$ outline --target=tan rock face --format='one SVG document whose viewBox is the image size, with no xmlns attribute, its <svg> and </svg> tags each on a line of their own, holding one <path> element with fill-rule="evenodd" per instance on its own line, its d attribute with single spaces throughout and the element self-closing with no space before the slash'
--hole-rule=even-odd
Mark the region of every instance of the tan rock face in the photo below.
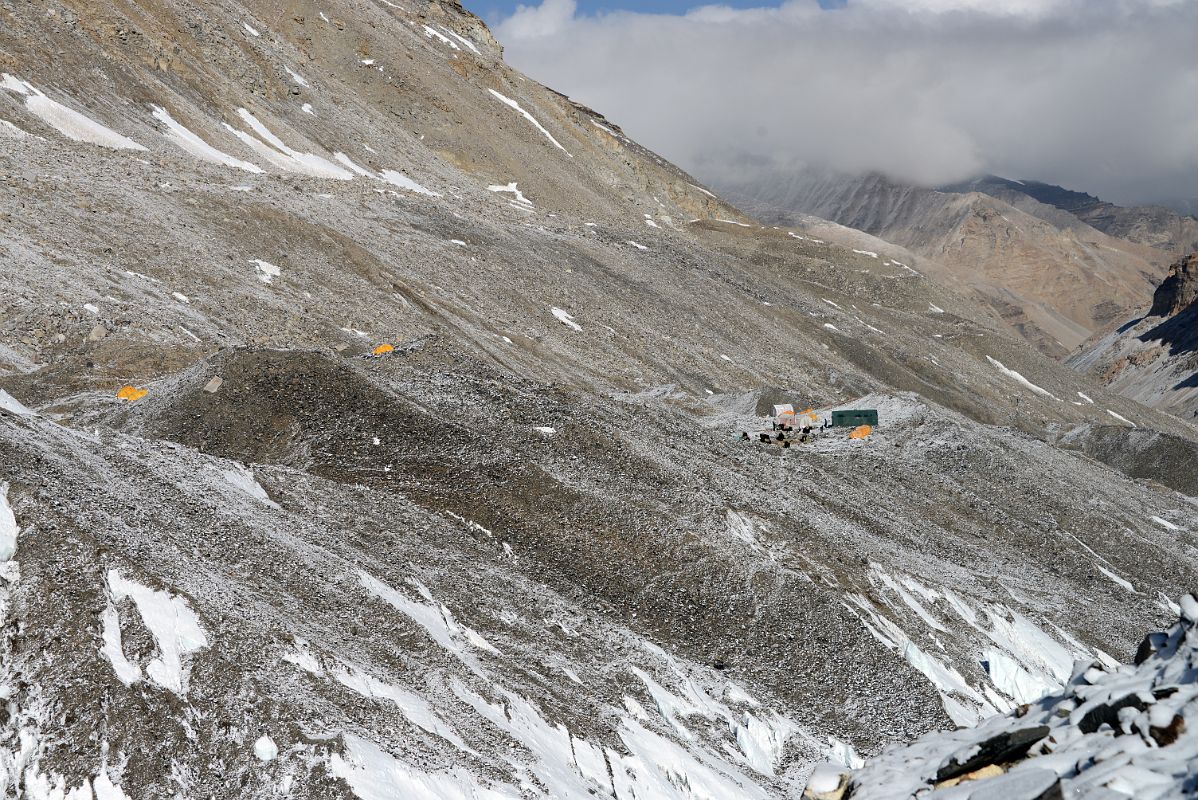
<svg viewBox="0 0 1198 800">
<path fill-rule="evenodd" d="M 956 777 L 942 782 L 936 785 L 936 789 L 941 789 L 950 788 L 966 782 L 982 780 L 998 776 L 1004 774 L 1005 770 L 1000 766 L 991 764 L 961 776 Z"/>
<path fill-rule="evenodd" d="M 1155 293 L 1152 307 L 1148 316 L 1172 317 L 1198 302 L 1198 253 L 1194 253 L 1180 259 L 1171 266 L 1167 276 Z"/>
</svg>

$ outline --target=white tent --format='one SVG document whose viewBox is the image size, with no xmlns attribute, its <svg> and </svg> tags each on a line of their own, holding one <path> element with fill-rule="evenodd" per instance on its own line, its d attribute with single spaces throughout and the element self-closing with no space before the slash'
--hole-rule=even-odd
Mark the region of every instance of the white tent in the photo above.
<svg viewBox="0 0 1198 800">
<path fill-rule="evenodd" d="M 772 417 L 775 425 L 780 426 L 794 427 L 795 419 L 795 412 L 792 404 L 782 404 L 780 405 L 774 405 Z"/>
</svg>

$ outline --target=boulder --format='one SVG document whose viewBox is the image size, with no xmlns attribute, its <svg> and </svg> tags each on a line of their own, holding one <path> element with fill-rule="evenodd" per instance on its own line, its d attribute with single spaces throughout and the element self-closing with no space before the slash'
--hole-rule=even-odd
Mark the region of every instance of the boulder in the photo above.
<svg viewBox="0 0 1198 800">
<path fill-rule="evenodd" d="M 1038 742 L 1048 735 L 1049 727 L 1041 725 L 1002 733 L 950 756 L 938 769 L 935 780 L 938 784 L 976 771 L 986 766 L 1003 764 L 1020 759 Z"/>
<path fill-rule="evenodd" d="M 802 800 L 841 800 L 846 796 L 850 778 L 850 774 L 844 767 L 834 764 L 823 764 L 816 767 L 809 778 L 802 794 Z"/>
</svg>

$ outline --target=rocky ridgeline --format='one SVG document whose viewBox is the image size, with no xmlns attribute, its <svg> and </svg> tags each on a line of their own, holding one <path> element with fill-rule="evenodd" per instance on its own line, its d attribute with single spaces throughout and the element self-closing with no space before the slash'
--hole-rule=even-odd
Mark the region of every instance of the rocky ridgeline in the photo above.
<svg viewBox="0 0 1198 800">
<path fill-rule="evenodd" d="M 1172 317 L 1194 305 L 1198 300 L 1198 253 L 1193 253 L 1180 259 L 1171 266 L 1168 275 L 1156 291 L 1149 316 Z"/>
<path fill-rule="evenodd" d="M 968 729 L 928 735 L 907 746 L 889 749 L 852 774 L 831 765 L 816 768 L 803 795 L 810 800 L 861 800 L 915 797 L 943 800 L 1053 800 L 1057 798 L 1105 798 L 1130 796 L 1143 799 L 1188 796 L 1198 784 L 1198 599 L 1189 594 L 1182 599 L 1180 621 L 1166 632 L 1149 634 L 1140 645 L 1134 664 L 1107 671 L 1094 662 L 1078 662 L 1065 690 Z"/>
</svg>

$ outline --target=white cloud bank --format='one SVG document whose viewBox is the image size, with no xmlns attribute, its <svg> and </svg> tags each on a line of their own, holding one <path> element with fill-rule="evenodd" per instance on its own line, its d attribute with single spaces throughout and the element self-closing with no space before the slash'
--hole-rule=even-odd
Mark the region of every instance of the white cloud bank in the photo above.
<svg viewBox="0 0 1198 800">
<path fill-rule="evenodd" d="M 815 0 L 791 0 L 773 8 L 737 9 L 719 5 L 701 6 L 681 16 L 617 12 L 594 16 L 579 15 L 574 0 L 544 0 L 539 5 L 522 6 L 496 28 L 513 66 L 605 113 L 638 140 L 708 180 L 810 164 L 848 171 L 880 170 L 900 179 L 935 185 L 985 172 L 1057 182 L 1120 202 L 1198 196 L 1198 0 L 850 0 L 844 9 L 824 11 Z"/>
</svg>

